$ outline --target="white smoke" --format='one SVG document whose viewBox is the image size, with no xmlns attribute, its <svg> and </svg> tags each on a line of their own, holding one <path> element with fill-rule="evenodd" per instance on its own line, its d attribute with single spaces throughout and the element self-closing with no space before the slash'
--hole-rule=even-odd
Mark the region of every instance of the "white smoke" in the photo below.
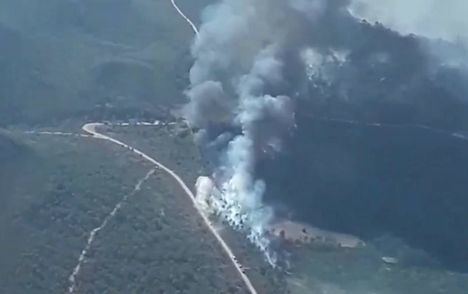
<svg viewBox="0 0 468 294">
<path fill-rule="evenodd" d="M 417 33 L 425 36 L 446 38 L 451 41 L 466 33 L 458 25 L 448 25 L 450 18 L 437 14 L 433 18 L 440 26 L 418 25 L 427 21 L 440 5 L 433 0 L 429 10 L 421 2 L 353 0 L 223 0 L 205 10 L 201 27 L 192 49 L 194 63 L 190 71 L 190 88 L 186 91 L 189 101 L 184 112 L 191 125 L 198 130 L 197 138 L 204 148 L 216 151 L 216 167 L 212 176 L 214 183 L 209 196 L 206 187 L 198 191 L 203 203 L 208 203 L 207 210 L 222 216 L 234 227 L 248 232 L 249 239 L 267 253 L 269 242 L 265 235 L 265 230 L 273 215 L 272 209 L 264 205 L 263 197 L 267 187 L 265 182 L 257 177 L 258 162 L 273 156 L 283 149 L 283 140 L 293 132 L 295 127 L 295 105 L 301 98 L 313 96 L 327 105 L 327 97 L 344 100 L 349 103 L 375 97 L 360 97 L 361 94 L 394 96 L 378 91 L 387 79 L 396 85 L 426 76 L 426 59 L 419 47 L 419 39 L 405 38 L 396 33 L 358 21 L 354 16 L 360 16 L 372 21 L 379 21 L 403 33 Z M 369 87 L 369 82 L 374 80 L 374 75 L 364 77 L 363 73 L 378 72 L 381 76 L 376 77 L 372 91 L 364 91 L 359 87 Z M 467 6 L 458 0 L 451 8 L 439 8 L 447 14 L 457 7 L 462 11 Z M 381 42 L 399 42 L 395 49 Z M 391 85 L 387 88 L 399 95 L 398 88 Z M 375 38 L 374 33 L 380 34 L 382 39 Z M 419 12 L 420 20 L 414 21 Z M 455 20 L 461 14 L 457 10 Z M 365 83 L 360 82 L 365 77 Z"/>
<path fill-rule="evenodd" d="M 212 195 L 215 191 L 215 186 L 211 179 L 208 177 L 203 176 L 198 178 L 196 183 L 195 186 L 197 193 L 196 198 L 197 202 L 197 206 L 201 208 L 205 213 L 210 214 L 214 213 L 213 206 L 209 204 L 212 198 Z"/>
<path fill-rule="evenodd" d="M 199 198 L 207 211 L 214 212 L 226 219 L 233 227 L 246 231 L 250 240 L 266 253 L 270 263 L 274 264 L 274 258 L 268 251 L 269 242 L 265 235 L 265 229 L 272 216 L 272 210 L 264 205 L 262 199 L 265 192 L 265 182 L 255 176 L 256 165 L 260 157 L 269 156 L 281 150 L 283 137 L 292 132 L 295 125 L 293 102 L 287 89 L 288 83 L 284 77 L 285 67 L 285 49 L 290 45 L 291 36 L 295 34 L 300 22 L 294 14 L 300 14 L 302 19 L 312 19 L 324 9 L 324 1 L 284 0 L 225 0 L 206 9 L 199 35 L 194 44 L 192 50 L 195 62 L 190 72 L 191 88 L 186 92 L 190 102 L 185 108 L 185 116 L 193 126 L 201 129 L 199 139 L 207 146 L 218 146 L 225 141 L 214 176 L 215 184 L 211 185 L 206 179 L 201 179 L 197 185 Z M 212 127 L 227 126 L 236 130 L 234 134 L 218 132 L 210 142 L 209 135 Z M 206 191 L 211 191 L 209 197 Z"/>
</svg>

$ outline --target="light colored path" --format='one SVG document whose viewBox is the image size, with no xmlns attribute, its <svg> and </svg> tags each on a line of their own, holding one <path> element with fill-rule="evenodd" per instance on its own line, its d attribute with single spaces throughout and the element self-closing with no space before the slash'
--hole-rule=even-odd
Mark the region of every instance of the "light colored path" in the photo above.
<svg viewBox="0 0 468 294">
<path fill-rule="evenodd" d="M 174 178 L 185 193 L 191 200 L 198 213 L 202 218 L 207 227 L 216 239 L 233 264 L 243 281 L 248 290 L 253 294 L 257 294 L 257 291 L 251 282 L 249 278 L 244 272 L 241 265 L 233 253 L 231 249 L 224 240 L 218 233 L 216 229 L 201 209 L 197 206 L 195 196 L 181 178 L 173 171 L 146 154 L 120 141 L 100 133 L 96 131 L 96 127 L 104 125 L 100 123 L 91 123 L 83 126 L 82 129 L 90 135 L 79 135 L 83 137 L 93 137 L 99 139 L 105 140 L 126 148 L 134 152 L 166 172 L 173 178 Z M 78 261 L 78 263 L 69 279 L 71 283 L 69 290 L 69 293 L 73 293 L 76 287 L 76 277 L 80 270 L 82 264 L 85 259 L 87 252 L 91 246 L 96 234 L 106 226 L 108 222 L 120 208 L 122 203 L 132 195 L 129 195 L 120 202 L 108 216 L 100 226 L 91 231 L 86 247 L 82 252 Z M 199 31 L 195 24 L 183 13 L 174 0 L 171 0 L 171 4 L 181 17 L 189 24 L 196 36 L 199 36 Z M 67 135 L 71 136 L 74 135 L 70 133 L 50 132 L 39 132 L 36 134 L 63 135 Z M 141 185 L 150 175 L 149 173 L 146 178 L 137 185 L 138 189 Z"/>
<path fill-rule="evenodd" d="M 90 232 L 85 248 L 82 251 L 78 259 L 78 262 L 69 278 L 70 285 L 68 289 L 68 293 L 75 293 L 77 287 L 76 283 L 76 279 L 80 271 L 83 264 L 86 260 L 86 256 L 92 245 L 98 232 L 104 229 L 112 218 L 113 218 L 127 200 L 141 190 L 141 186 L 155 173 L 156 169 L 151 169 L 143 178 L 139 180 L 134 189 L 131 193 L 126 195 L 118 202 L 110 213 L 106 216 L 101 224 Z"/>
<path fill-rule="evenodd" d="M 191 27 L 196 36 L 198 36 L 199 32 L 198 28 L 196 26 L 182 11 L 178 6 L 175 1 L 176 0 L 171 0 L 172 5 L 178 13 Z"/>
<path fill-rule="evenodd" d="M 96 128 L 104 125 L 100 123 L 90 123 L 84 125 L 82 129 L 95 138 L 105 140 L 126 148 L 137 154 L 146 160 L 152 163 L 170 175 L 179 185 L 190 199 L 196 210 L 203 220 L 206 226 L 220 245 L 223 250 L 229 258 L 242 279 L 247 288 L 252 294 L 256 294 L 257 291 L 251 282 L 248 276 L 244 273 L 242 265 L 240 264 L 229 246 L 219 234 L 214 226 L 197 204 L 195 196 L 182 179 L 172 170 L 141 151 L 123 142 L 98 132 Z"/>
</svg>

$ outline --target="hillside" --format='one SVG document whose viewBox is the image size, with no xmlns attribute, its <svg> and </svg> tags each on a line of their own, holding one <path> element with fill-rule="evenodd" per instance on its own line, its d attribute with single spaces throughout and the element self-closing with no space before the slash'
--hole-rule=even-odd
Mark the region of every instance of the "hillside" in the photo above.
<svg viewBox="0 0 468 294">
<path fill-rule="evenodd" d="M 122 293 L 162 291 L 192 293 L 242 293 L 243 286 L 231 265 L 207 230 L 182 191 L 170 177 L 157 171 L 142 184 L 141 190 L 134 192 L 135 186 L 153 167 L 131 152 L 103 141 L 72 136 L 29 135 L 14 131 L 7 137 L 1 136 L 0 150 L 15 156 L 9 163 L 0 166 L 2 206 L 0 234 L 1 238 L 0 293 L 64 293 L 70 285 L 69 278 L 92 229 L 98 227 L 112 210 L 127 194 L 131 196 L 123 203 L 120 210 L 97 235 L 76 278 L 76 289 L 85 293 L 100 293 L 107 291 Z M 185 151 L 186 161 L 194 159 L 193 166 L 197 166 L 196 157 L 189 149 Z M 170 149 L 174 147 L 166 144 L 159 147 Z M 170 162 L 176 162 L 174 158 L 169 158 Z"/>
<path fill-rule="evenodd" d="M 51 125 L 64 120 L 93 118 L 100 119 L 139 117 L 158 117 L 169 106 L 180 104 L 183 100 L 182 90 L 186 87 L 187 70 L 190 66 L 189 47 L 194 34 L 172 7 L 170 1 L 161 0 L 155 1 L 148 0 L 128 1 L 124 0 L 78 1 L 47 0 L 37 3 L 21 0 L 7 0 L 0 3 L 0 114 L 0 125 L 13 124 L 32 124 Z M 197 15 L 207 1 L 191 1 L 188 10 Z"/>
</svg>

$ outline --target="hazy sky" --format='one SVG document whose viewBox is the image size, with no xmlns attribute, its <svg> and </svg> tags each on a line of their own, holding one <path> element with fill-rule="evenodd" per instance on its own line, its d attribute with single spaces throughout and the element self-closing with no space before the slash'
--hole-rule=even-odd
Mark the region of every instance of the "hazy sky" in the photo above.
<svg viewBox="0 0 468 294">
<path fill-rule="evenodd" d="M 464 0 L 369 0 L 353 0 L 351 7 L 353 13 L 362 17 L 372 22 L 378 21 L 391 28 L 404 34 L 413 33 L 424 36 L 434 38 L 440 38 L 452 41 L 460 39 L 468 45 L 468 1 Z"/>
</svg>

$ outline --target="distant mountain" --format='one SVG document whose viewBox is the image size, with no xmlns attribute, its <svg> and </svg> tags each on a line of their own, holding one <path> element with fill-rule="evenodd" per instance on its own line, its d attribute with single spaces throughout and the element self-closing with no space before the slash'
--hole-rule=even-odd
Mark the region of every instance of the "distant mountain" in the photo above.
<svg viewBox="0 0 468 294">
<path fill-rule="evenodd" d="M 0 125 L 20 123 L 49 125 L 69 118 L 90 119 L 102 119 L 134 117 L 145 113 L 160 114 L 160 108 L 182 103 L 190 61 L 189 47 L 193 34 L 168 1 L 141 0 L 137 1 L 115 0 L 90 1 L 48 0 L 35 3 L 22 0 L 5 0 L 0 3 Z M 189 6 L 203 6 L 203 1 L 196 1 Z"/>
</svg>

